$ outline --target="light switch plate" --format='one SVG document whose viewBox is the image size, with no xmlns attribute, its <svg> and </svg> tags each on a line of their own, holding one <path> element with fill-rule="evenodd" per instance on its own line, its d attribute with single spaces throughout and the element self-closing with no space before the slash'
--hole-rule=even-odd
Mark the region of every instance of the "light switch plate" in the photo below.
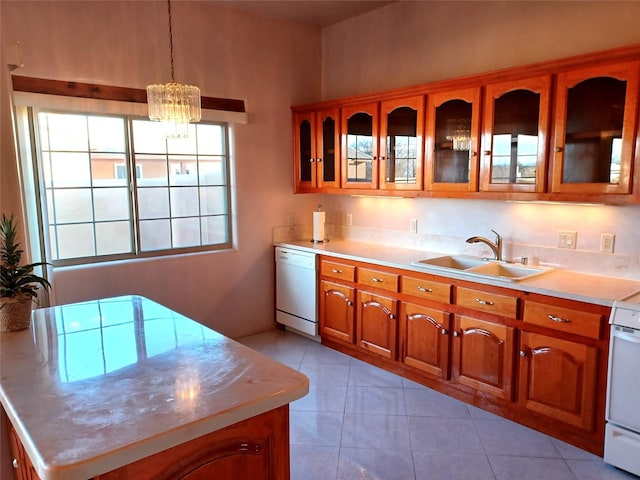
<svg viewBox="0 0 640 480">
<path fill-rule="evenodd" d="M 558 248 L 571 249 L 575 249 L 576 247 L 577 235 L 577 231 L 560 230 L 558 233 Z"/>
<path fill-rule="evenodd" d="M 412 233 L 417 233 L 418 229 L 417 223 L 417 219 L 415 218 L 410 218 L 409 223 L 409 231 Z"/>
<path fill-rule="evenodd" d="M 615 234 L 611 233 L 602 233 L 601 236 L 600 248 L 600 252 L 605 253 L 614 253 Z"/>
</svg>

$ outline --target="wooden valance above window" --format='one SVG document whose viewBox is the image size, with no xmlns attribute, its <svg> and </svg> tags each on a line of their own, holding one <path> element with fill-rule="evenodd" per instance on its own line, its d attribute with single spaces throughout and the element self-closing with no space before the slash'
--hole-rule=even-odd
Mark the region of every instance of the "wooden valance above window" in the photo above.
<svg viewBox="0 0 640 480">
<path fill-rule="evenodd" d="M 102 100 L 140 103 L 147 104 L 146 90 L 123 87 L 101 85 L 86 83 L 45 79 L 12 75 L 13 91 L 52 95 L 57 95 Z M 218 98 L 201 96 L 202 110 L 212 110 L 245 113 L 244 100 Z"/>
</svg>

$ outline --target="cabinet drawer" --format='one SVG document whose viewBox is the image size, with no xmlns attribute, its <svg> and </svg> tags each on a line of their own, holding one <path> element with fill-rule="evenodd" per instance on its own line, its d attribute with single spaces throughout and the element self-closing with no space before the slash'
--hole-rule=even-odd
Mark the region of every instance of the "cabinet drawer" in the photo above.
<svg viewBox="0 0 640 480">
<path fill-rule="evenodd" d="M 456 291 L 456 304 L 462 307 L 468 308 L 507 317 L 516 318 L 517 312 L 517 303 L 518 299 L 514 297 L 465 288 L 458 287 Z"/>
<path fill-rule="evenodd" d="M 524 316 L 523 320 L 525 324 L 531 324 L 543 327 L 596 339 L 600 338 L 601 326 L 603 318 L 601 314 L 554 306 L 548 304 L 526 301 L 524 311 Z"/>
<path fill-rule="evenodd" d="M 364 285 L 370 286 L 381 289 L 394 292 L 398 292 L 398 281 L 399 275 L 366 268 L 358 268 L 358 283 Z"/>
<path fill-rule="evenodd" d="M 449 304 L 451 300 L 451 284 L 443 283 L 431 280 L 420 279 L 415 277 L 403 276 L 401 284 L 401 293 Z"/>
<path fill-rule="evenodd" d="M 321 275 L 334 278 L 352 282 L 355 281 L 355 266 L 323 260 L 321 262 Z"/>
</svg>

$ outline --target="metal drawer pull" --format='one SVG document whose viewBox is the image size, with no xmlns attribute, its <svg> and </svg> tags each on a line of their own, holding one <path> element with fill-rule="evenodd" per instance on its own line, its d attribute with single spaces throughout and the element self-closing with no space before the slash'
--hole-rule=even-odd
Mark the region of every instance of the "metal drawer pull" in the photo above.
<svg viewBox="0 0 640 480">
<path fill-rule="evenodd" d="M 375 283 L 380 283 L 384 282 L 384 279 L 380 279 L 375 277 L 373 277 L 372 276 L 371 281 Z"/>
<path fill-rule="evenodd" d="M 482 305 L 486 305 L 490 306 L 494 305 L 494 302 L 492 301 L 488 301 L 476 298 L 476 302 Z"/>
<path fill-rule="evenodd" d="M 349 300 L 348 302 L 347 300 L 347 306 L 351 307 L 352 305 L 353 307 L 353 302 Z"/>
<path fill-rule="evenodd" d="M 18 459 L 14 458 L 12 462 L 12 465 L 14 469 L 19 469 L 20 465 L 19 464 Z"/>
<path fill-rule="evenodd" d="M 526 357 L 527 356 L 527 352 L 524 350 L 520 350 L 519 354 L 521 358 L 522 357 Z"/>
<path fill-rule="evenodd" d="M 571 323 L 571 320 L 569 319 L 564 319 L 560 317 L 549 314 L 548 317 L 551 320 L 557 323 Z"/>
<path fill-rule="evenodd" d="M 339 274 L 343 273 L 343 271 L 339 269 L 333 268 L 332 269 L 332 273 L 339 273 Z"/>
<path fill-rule="evenodd" d="M 419 291 L 423 293 L 431 293 L 434 291 L 430 288 L 427 288 L 420 286 L 417 287 L 418 291 Z"/>
<path fill-rule="evenodd" d="M 390 314 L 389 317 L 389 319 L 394 320 L 396 318 L 394 314 Z"/>
<path fill-rule="evenodd" d="M 448 334 L 448 331 L 446 329 L 442 328 L 441 330 L 441 334 L 444 335 Z"/>
</svg>

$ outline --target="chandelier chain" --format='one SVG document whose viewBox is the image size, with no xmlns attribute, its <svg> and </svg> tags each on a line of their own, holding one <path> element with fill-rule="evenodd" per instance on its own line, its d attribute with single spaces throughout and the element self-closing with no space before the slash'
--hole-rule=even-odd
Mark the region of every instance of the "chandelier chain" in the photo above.
<svg viewBox="0 0 640 480">
<path fill-rule="evenodd" d="M 170 59 L 171 69 L 171 79 L 175 84 L 174 69 L 174 58 L 173 45 L 172 22 L 171 1 L 167 0 L 168 8 L 169 32 Z"/>
</svg>

